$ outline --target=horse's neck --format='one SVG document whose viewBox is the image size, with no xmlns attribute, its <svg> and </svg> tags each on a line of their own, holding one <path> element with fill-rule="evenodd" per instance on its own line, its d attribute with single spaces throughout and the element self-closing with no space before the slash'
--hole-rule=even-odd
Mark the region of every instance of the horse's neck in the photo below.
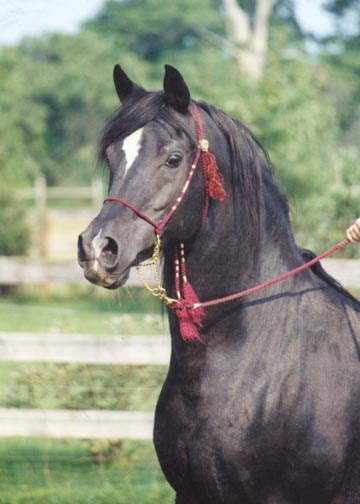
<svg viewBox="0 0 360 504">
<path fill-rule="evenodd" d="M 251 242 L 252 231 L 246 237 L 246 226 L 241 230 L 234 216 L 234 212 L 226 209 L 225 204 L 217 203 L 216 213 L 202 228 L 193 240 L 185 245 L 186 265 L 187 277 L 200 301 L 206 301 L 223 297 L 249 288 L 271 279 L 297 266 L 301 260 L 296 248 L 287 217 L 280 214 L 275 221 L 266 217 L 258 221 L 261 225 L 258 242 Z M 215 325 L 219 328 L 219 321 L 226 316 L 228 324 L 232 327 L 241 324 L 242 311 L 232 309 L 239 306 L 239 301 L 206 309 L 206 318 L 203 331 L 205 340 L 207 331 L 211 332 Z M 199 344 L 181 344 L 175 315 L 170 313 L 170 323 L 173 340 L 173 344 L 187 352 L 186 347 L 193 347 L 187 358 L 194 359 L 200 366 L 202 349 L 193 349 Z M 174 269 L 167 268 L 166 283 L 174 295 Z M 266 297 L 274 294 L 279 287 L 274 287 L 266 290 Z M 251 301 L 264 295 L 264 290 L 256 295 L 251 297 Z M 228 345 L 231 335 L 227 333 L 226 337 Z M 234 333 L 234 339 L 239 337 Z M 214 341 L 213 334 L 210 341 Z"/>
<path fill-rule="evenodd" d="M 232 211 L 227 213 L 224 208 L 223 216 L 217 216 L 214 226 L 205 225 L 192 242 L 187 245 L 186 256 L 187 273 L 188 279 L 197 293 L 200 300 L 203 301 L 223 296 L 243 290 L 268 280 L 298 265 L 299 258 L 290 228 L 285 217 L 280 217 L 270 230 L 270 224 L 267 218 L 259 220 L 260 229 L 258 235 L 258 241 L 254 241 L 254 235 L 253 230 L 240 229 Z"/>
</svg>

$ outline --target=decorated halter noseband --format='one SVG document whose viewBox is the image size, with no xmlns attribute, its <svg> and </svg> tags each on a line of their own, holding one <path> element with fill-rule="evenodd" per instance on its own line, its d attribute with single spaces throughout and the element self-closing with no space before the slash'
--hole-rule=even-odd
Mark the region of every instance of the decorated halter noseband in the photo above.
<svg viewBox="0 0 360 504">
<path fill-rule="evenodd" d="M 192 104 L 197 126 L 197 136 L 198 144 L 196 154 L 190 170 L 180 194 L 171 208 L 160 223 L 158 224 L 140 210 L 127 201 L 115 196 L 107 197 L 104 201 L 112 201 L 120 203 L 131 210 L 138 216 L 153 227 L 156 235 L 153 253 L 151 259 L 140 264 L 136 267 L 143 284 L 153 295 L 158 297 L 176 311 L 178 317 L 181 336 L 186 341 L 201 341 L 197 327 L 201 327 L 202 320 L 205 315 L 201 307 L 196 307 L 199 301 L 187 278 L 186 272 L 185 251 L 184 243 L 179 243 L 175 248 L 175 285 L 177 300 L 168 297 L 164 288 L 161 284 L 158 262 L 161 245 L 161 234 L 169 221 L 184 199 L 200 159 L 202 163 L 205 185 L 205 203 L 202 218 L 202 223 L 207 216 L 210 198 L 222 201 L 228 196 L 223 187 L 223 178 L 217 165 L 215 156 L 209 152 L 209 142 L 204 138 L 201 117 L 197 105 L 193 102 Z M 150 286 L 142 273 L 141 269 L 148 266 L 154 268 L 156 283 L 156 287 Z"/>
</svg>

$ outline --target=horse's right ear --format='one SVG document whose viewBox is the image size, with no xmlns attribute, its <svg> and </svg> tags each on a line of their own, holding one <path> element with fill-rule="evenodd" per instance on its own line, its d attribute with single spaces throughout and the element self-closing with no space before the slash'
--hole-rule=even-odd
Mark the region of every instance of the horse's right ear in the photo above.
<svg viewBox="0 0 360 504">
<path fill-rule="evenodd" d="M 121 102 L 125 101 L 135 90 L 142 89 L 134 83 L 127 75 L 119 64 L 115 64 L 113 72 L 113 78 L 117 94 Z"/>
<path fill-rule="evenodd" d="M 186 114 L 189 107 L 191 101 L 190 94 L 189 90 L 182 76 L 179 71 L 175 68 L 169 65 L 165 65 L 164 89 L 168 104 L 176 110 L 182 114 Z"/>
</svg>

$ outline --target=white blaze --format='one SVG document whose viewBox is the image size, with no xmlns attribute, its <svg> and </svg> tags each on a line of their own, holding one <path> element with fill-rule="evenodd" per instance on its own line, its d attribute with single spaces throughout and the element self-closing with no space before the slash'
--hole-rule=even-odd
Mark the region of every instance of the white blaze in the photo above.
<svg viewBox="0 0 360 504">
<path fill-rule="evenodd" d="M 97 235 L 93 238 L 92 242 L 92 246 L 94 253 L 96 259 L 98 259 L 101 254 L 102 247 L 104 240 L 102 236 L 101 237 L 102 230 L 101 228 Z"/>
<path fill-rule="evenodd" d="M 122 149 L 124 152 L 126 161 L 125 170 L 125 175 L 131 167 L 136 159 L 139 153 L 141 146 L 141 140 L 143 129 L 144 128 L 140 128 L 124 139 Z"/>
</svg>

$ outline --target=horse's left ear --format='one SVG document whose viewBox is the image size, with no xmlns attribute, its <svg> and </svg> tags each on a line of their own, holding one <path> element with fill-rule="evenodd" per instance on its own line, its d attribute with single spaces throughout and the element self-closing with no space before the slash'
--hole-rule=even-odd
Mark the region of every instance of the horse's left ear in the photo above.
<svg viewBox="0 0 360 504">
<path fill-rule="evenodd" d="M 116 91 L 121 103 L 124 101 L 137 90 L 145 91 L 141 87 L 136 85 L 127 75 L 120 65 L 116 64 L 113 71 L 113 78 Z"/>
<path fill-rule="evenodd" d="M 189 107 L 191 100 L 190 93 L 188 88 L 182 76 L 178 70 L 173 67 L 169 65 L 165 65 L 164 88 L 165 94 L 169 105 L 177 111 L 182 114 L 186 113 Z"/>
</svg>

